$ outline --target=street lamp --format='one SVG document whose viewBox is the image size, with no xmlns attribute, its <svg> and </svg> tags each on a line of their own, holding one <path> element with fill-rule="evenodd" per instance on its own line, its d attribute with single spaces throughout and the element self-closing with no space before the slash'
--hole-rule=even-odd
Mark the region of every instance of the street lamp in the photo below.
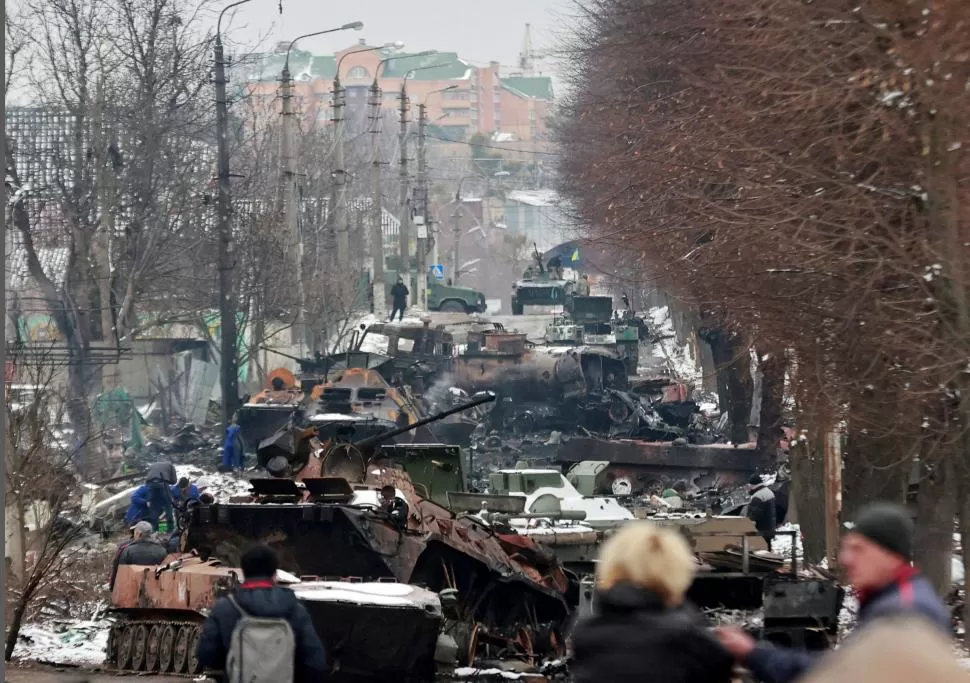
<svg viewBox="0 0 970 683">
<path fill-rule="evenodd" d="M 306 299 L 303 269 L 303 242 L 298 223 L 297 190 L 294 137 L 294 113 L 292 104 L 293 86 L 289 68 L 289 58 L 292 48 L 301 39 L 347 30 L 361 30 L 364 24 L 358 20 L 338 27 L 304 34 L 292 40 L 288 45 L 281 77 L 283 92 L 283 117 L 284 171 L 285 183 L 284 187 L 285 211 L 291 252 L 290 257 L 297 275 L 298 305 L 295 323 L 291 329 L 292 341 L 301 345 L 305 344 L 309 351 L 313 351 L 313 344 L 305 321 Z"/>
<path fill-rule="evenodd" d="M 236 310 L 233 289 L 233 274 L 234 264 L 231 252 L 232 233 L 230 219 L 230 175 L 228 141 L 227 83 L 224 52 L 221 36 L 221 21 L 226 12 L 252 0 L 237 0 L 224 8 L 218 16 L 214 47 L 214 75 L 216 118 L 218 183 L 217 212 L 220 336 L 220 384 L 222 396 L 222 420 L 225 429 L 229 427 L 238 402 L 238 387 Z"/>
</svg>

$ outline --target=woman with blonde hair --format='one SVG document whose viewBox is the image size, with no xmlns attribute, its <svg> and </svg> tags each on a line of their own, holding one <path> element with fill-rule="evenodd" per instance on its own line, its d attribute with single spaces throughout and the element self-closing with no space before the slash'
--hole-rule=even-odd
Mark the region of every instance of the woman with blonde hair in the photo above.
<svg viewBox="0 0 970 683">
<path fill-rule="evenodd" d="M 572 635 L 574 658 L 571 671 L 575 683 L 641 683 L 645 681 L 668 683 L 730 683 L 734 659 L 706 629 L 701 615 L 686 606 L 685 597 L 696 570 L 694 556 L 680 534 L 644 521 L 626 524 L 603 545 L 597 568 L 593 615 L 579 622 Z"/>
</svg>

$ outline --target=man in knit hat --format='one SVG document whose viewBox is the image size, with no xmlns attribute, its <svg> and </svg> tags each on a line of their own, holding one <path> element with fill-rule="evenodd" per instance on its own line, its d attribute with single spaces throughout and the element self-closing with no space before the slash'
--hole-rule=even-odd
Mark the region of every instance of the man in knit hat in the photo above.
<svg viewBox="0 0 970 683">
<path fill-rule="evenodd" d="M 952 637 L 952 624 L 949 612 L 931 585 L 912 564 L 913 524 L 905 509 L 895 504 L 881 502 L 871 504 L 862 510 L 843 538 L 839 554 L 839 563 L 856 594 L 859 604 L 856 628 L 860 629 L 881 618 L 903 615 L 923 617 L 948 637 Z M 716 630 L 723 646 L 764 683 L 788 683 L 799 678 L 818 662 L 818 655 L 795 649 L 759 644 L 739 628 L 728 627 Z"/>
</svg>

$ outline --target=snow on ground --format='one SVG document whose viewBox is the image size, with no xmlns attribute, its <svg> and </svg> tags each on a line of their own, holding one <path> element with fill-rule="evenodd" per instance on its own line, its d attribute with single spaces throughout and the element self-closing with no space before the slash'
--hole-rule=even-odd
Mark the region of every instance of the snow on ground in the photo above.
<svg viewBox="0 0 970 683">
<path fill-rule="evenodd" d="M 702 376 L 698 359 L 694 358 L 694 350 L 692 344 L 680 344 L 676 338 L 676 334 L 669 313 L 668 306 L 650 308 L 648 315 L 654 331 L 667 338 L 662 339 L 654 345 L 653 354 L 655 358 L 663 359 L 672 376 L 679 380 L 692 383 L 699 386 Z"/>
<path fill-rule="evenodd" d="M 176 470 L 179 477 L 187 477 L 201 489 L 211 494 L 219 501 L 227 501 L 231 497 L 249 495 L 251 486 L 247 478 L 228 473 L 213 472 L 203 467 L 191 465 L 177 465 Z"/>
<path fill-rule="evenodd" d="M 780 555 L 786 559 L 790 559 L 792 550 L 792 537 L 778 533 L 773 541 L 772 546 L 773 553 Z M 786 524 L 778 528 L 777 532 L 795 532 L 795 556 L 800 565 L 803 558 L 802 538 L 798 524 Z"/>
<path fill-rule="evenodd" d="M 110 622 L 102 620 L 90 621 L 58 621 L 45 624 L 25 624 L 21 629 L 14 655 L 18 659 L 60 664 L 95 665 L 103 663 L 105 658 Z"/>
</svg>

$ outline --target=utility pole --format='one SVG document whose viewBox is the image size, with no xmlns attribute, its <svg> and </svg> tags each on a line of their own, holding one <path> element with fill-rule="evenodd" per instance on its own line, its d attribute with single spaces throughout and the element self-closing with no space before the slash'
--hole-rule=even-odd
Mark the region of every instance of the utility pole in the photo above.
<svg viewBox="0 0 970 683">
<path fill-rule="evenodd" d="M 336 233 L 337 249 L 337 265 L 342 268 L 347 266 L 349 255 L 349 228 L 346 222 L 345 206 L 346 198 L 347 174 L 345 168 L 345 147 L 344 132 L 345 110 L 345 87 L 340 83 L 339 74 L 334 79 L 333 102 L 333 119 L 337 144 L 336 149 L 336 168 L 334 173 L 333 229 Z"/>
<path fill-rule="evenodd" d="M 227 86 L 226 66 L 221 35 L 221 20 L 227 10 L 251 0 L 239 0 L 225 7 L 218 17 L 214 48 L 214 74 L 218 161 L 218 195 L 217 199 L 218 233 L 219 303 L 221 344 L 220 381 L 222 396 L 222 416 L 224 427 L 230 425 L 238 403 L 238 374 L 236 304 L 233 284 L 234 256 L 232 252 L 232 239 L 228 137 Z"/>
<path fill-rule="evenodd" d="M 459 283 L 459 247 L 461 231 L 460 220 L 463 214 L 463 200 L 459 189 L 456 198 L 458 205 L 455 212 L 452 215 L 453 219 L 453 247 L 452 266 L 453 270 L 452 279 L 452 283 L 457 286 Z"/>
<path fill-rule="evenodd" d="M 426 156 L 426 131 L 427 119 L 426 106 L 423 102 L 418 104 L 418 132 L 417 175 L 416 189 L 413 200 L 415 211 L 415 219 L 417 236 L 416 259 L 417 289 L 417 301 L 427 311 L 427 281 L 428 275 L 427 252 L 427 242 L 429 225 Z"/>
<path fill-rule="evenodd" d="M 408 199 L 408 167 L 407 144 L 407 125 L 408 103 L 405 77 L 402 81 L 399 113 L 400 117 L 399 140 L 400 153 L 399 170 L 399 202 L 401 209 L 399 236 L 399 273 L 410 286 L 409 232 L 410 210 Z"/>
<path fill-rule="evenodd" d="M 303 266 L 303 255 L 304 247 L 299 222 L 297 194 L 298 190 L 294 142 L 294 133 L 295 119 L 292 102 L 293 96 L 293 85 L 290 75 L 287 51 L 287 58 L 282 72 L 283 158 L 284 203 L 283 207 L 288 237 L 287 243 L 289 260 L 296 272 L 297 296 L 297 310 L 294 324 L 291 328 L 290 338 L 292 344 L 298 345 L 301 351 L 312 352 L 310 341 L 305 319 L 306 301 Z"/>
<path fill-rule="evenodd" d="M 297 313 L 294 326 L 291 330 L 291 343 L 297 344 L 311 354 L 315 349 L 315 344 L 305 319 L 307 309 L 304 264 L 304 244 L 299 222 L 299 212 L 295 141 L 295 113 L 293 109 L 293 82 L 290 75 L 289 62 L 290 53 L 298 41 L 302 39 L 350 29 L 359 30 L 364 27 L 361 21 L 344 24 L 338 27 L 304 34 L 289 42 L 281 76 L 283 108 L 284 202 L 284 213 L 287 222 L 288 242 L 291 263 L 295 266 L 297 277 Z"/>
<path fill-rule="evenodd" d="M 384 270 L 384 259 L 382 217 L 380 138 L 382 93 L 376 75 L 369 92 L 371 113 L 370 117 L 372 142 L 372 165 L 371 170 L 372 192 L 370 252 L 372 263 L 372 285 L 374 314 L 382 318 L 386 312 Z"/>
</svg>

